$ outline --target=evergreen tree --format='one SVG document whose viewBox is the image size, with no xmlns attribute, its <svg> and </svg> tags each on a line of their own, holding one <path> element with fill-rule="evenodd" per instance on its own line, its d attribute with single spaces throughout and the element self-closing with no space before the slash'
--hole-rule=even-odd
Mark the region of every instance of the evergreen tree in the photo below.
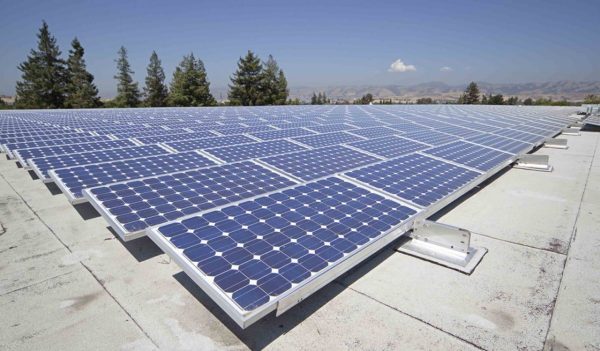
<svg viewBox="0 0 600 351">
<path fill-rule="evenodd" d="M 91 108 L 100 106 L 100 100 L 98 96 L 98 88 L 93 84 L 94 76 L 87 71 L 85 61 L 83 58 L 84 54 L 84 50 L 77 38 L 71 42 L 72 48 L 69 52 L 69 56 L 67 60 L 67 81 L 65 106 L 71 108 Z"/>
<path fill-rule="evenodd" d="M 25 62 L 21 63 L 18 68 L 22 73 L 22 80 L 16 83 L 16 100 L 15 104 L 17 108 L 59 108 L 63 107 L 65 98 L 65 80 L 66 76 L 65 63 L 60 57 L 61 53 L 54 37 L 50 34 L 47 23 L 44 20 L 38 34 L 37 33 L 38 43 L 37 50 L 32 49 Z"/>
<path fill-rule="evenodd" d="M 481 104 L 488 104 L 488 98 L 484 93 L 482 96 Z"/>
<path fill-rule="evenodd" d="M 479 89 L 476 83 L 475 82 L 471 82 L 468 86 L 465 91 L 465 96 L 464 103 L 467 104 L 477 104 L 479 101 L 479 93 L 480 95 Z"/>
<path fill-rule="evenodd" d="M 532 98 L 528 98 L 523 101 L 523 105 L 533 105 L 533 103 L 534 103 Z"/>
<path fill-rule="evenodd" d="M 145 79 L 144 95 L 145 97 L 145 105 L 152 107 L 161 107 L 166 106 L 168 95 L 168 90 L 164 82 L 165 80 L 165 74 L 160 61 L 155 51 L 153 51 L 150 58 L 150 62 L 147 68 L 147 75 Z"/>
<path fill-rule="evenodd" d="M 118 52 L 118 57 L 115 61 L 117 64 L 117 75 L 113 77 L 118 81 L 117 90 L 117 95 L 114 101 L 114 105 L 118 107 L 137 107 L 139 104 L 140 94 L 137 82 L 134 82 L 132 76 L 133 72 L 128 61 L 127 50 L 122 45 Z"/>
<path fill-rule="evenodd" d="M 203 62 L 199 59 L 196 60 L 192 52 L 190 55 L 186 55 L 176 69 L 173 75 L 173 79 L 171 83 L 171 91 L 169 97 L 170 104 L 174 106 L 211 106 L 216 105 L 216 101 L 210 92 L 210 85 L 207 79 L 206 71 Z"/>
<path fill-rule="evenodd" d="M 283 71 L 280 68 L 277 83 L 278 87 L 277 92 L 278 90 L 278 97 L 275 103 L 281 105 L 285 104 L 289 96 L 289 90 L 287 84 L 287 80 Z"/>
<path fill-rule="evenodd" d="M 313 94 L 311 98 L 311 104 L 314 105 L 318 104 L 318 98 L 315 92 L 313 92 Z"/>
<path fill-rule="evenodd" d="M 255 106 L 261 101 L 262 93 L 261 81 L 262 79 L 262 65 L 259 58 L 253 52 L 249 50 L 246 56 L 239 59 L 237 66 L 237 70 L 231 78 L 231 83 L 229 86 L 229 90 L 228 97 L 232 105 Z"/>
<path fill-rule="evenodd" d="M 261 94 L 258 104 L 263 105 L 284 105 L 289 94 L 289 91 L 287 87 L 287 81 L 283 72 L 279 67 L 277 63 L 270 54 L 268 60 L 263 64 L 262 77 L 260 84 Z"/>
</svg>

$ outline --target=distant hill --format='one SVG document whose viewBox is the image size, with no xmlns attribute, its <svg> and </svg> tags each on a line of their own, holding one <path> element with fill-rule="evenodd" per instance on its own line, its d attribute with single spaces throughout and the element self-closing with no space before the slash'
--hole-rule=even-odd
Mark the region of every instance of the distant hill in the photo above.
<svg viewBox="0 0 600 351">
<path fill-rule="evenodd" d="M 291 87 L 290 98 L 298 98 L 302 100 L 309 100 L 314 91 L 324 91 L 328 97 L 335 99 L 344 99 L 350 101 L 370 92 L 375 98 L 392 98 L 400 100 L 415 100 L 422 97 L 429 97 L 441 100 L 455 100 L 463 91 L 467 84 L 461 85 L 451 85 L 441 82 L 430 82 L 408 86 L 396 85 L 373 85 L 314 87 Z M 517 96 L 524 99 L 528 97 L 535 98 L 543 97 L 558 100 L 566 99 L 572 101 L 582 100 L 588 94 L 600 94 L 600 82 L 589 82 L 557 81 L 555 82 L 506 84 L 498 84 L 483 82 L 476 82 L 483 93 L 502 94 L 506 96 Z"/>
</svg>

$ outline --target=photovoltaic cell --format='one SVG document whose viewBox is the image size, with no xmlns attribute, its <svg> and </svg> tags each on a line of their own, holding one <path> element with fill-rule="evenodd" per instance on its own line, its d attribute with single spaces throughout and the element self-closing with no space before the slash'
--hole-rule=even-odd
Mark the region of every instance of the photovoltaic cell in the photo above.
<svg viewBox="0 0 600 351">
<path fill-rule="evenodd" d="M 309 146 L 314 147 L 322 147 L 326 146 L 335 145 L 357 141 L 364 140 L 363 138 L 350 134 L 343 132 L 332 132 L 334 133 L 329 133 L 313 135 L 301 137 L 294 138 L 294 140 Z"/>
<path fill-rule="evenodd" d="M 333 174 L 379 161 L 379 159 L 363 153 L 341 146 L 330 146 L 306 151 L 269 157 L 260 160 L 283 171 L 296 177 L 307 181 Z"/>
<path fill-rule="evenodd" d="M 275 155 L 292 152 L 306 150 L 307 148 L 301 146 L 285 140 L 272 140 L 274 141 L 259 142 L 239 145 L 229 146 L 219 148 L 207 149 L 205 151 L 226 162 L 231 162 L 250 159 L 263 156 Z"/>
<path fill-rule="evenodd" d="M 510 159 L 514 155 L 485 147 L 461 141 L 457 141 L 452 143 L 440 146 L 432 149 L 425 150 L 422 152 L 435 156 L 452 161 L 478 169 L 478 170 L 487 171 Z"/>
<path fill-rule="evenodd" d="M 346 173 L 346 176 L 350 177 L 383 191 L 421 206 L 429 206 L 446 197 L 455 191 L 472 181 L 482 174 L 429 157 L 417 154 L 411 154 Z"/>
<path fill-rule="evenodd" d="M 184 133 L 168 134 L 164 134 L 142 137 L 138 137 L 135 139 L 144 144 L 160 143 L 161 142 L 175 141 L 193 139 L 212 138 L 217 136 L 217 135 L 208 131 L 197 131 L 199 132 Z"/>
<path fill-rule="evenodd" d="M 391 158 L 429 148 L 430 146 L 425 144 L 395 136 L 390 136 L 352 143 L 349 145 L 386 158 Z"/>
<path fill-rule="evenodd" d="M 251 162 L 240 162 L 231 164 L 181 172 L 120 183 L 85 190 L 91 203 L 102 213 L 116 224 L 115 230 L 124 236 L 128 233 L 140 231 L 149 226 L 157 225 L 190 214 L 290 186 L 296 183 L 256 164 Z"/>
<path fill-rule="evenodd" d="M 543 136 L 537 135 L 529 133 L 511 129 L 504 129 L 493 133 L 494 134 L 525 142 L 530 143 L 537 143 L 542 141 L 546 138 Z"/>
<path fill-rule="evenodd" d="M 346 124 L 339 124 L 335 123 L 337 124 L 331 124 L 319 126 L 311 126 L 306 128 L 319 133 L 326 133 L 343 131 L 348 130 L 356 129 L 356 128 Z"/>
<path fill-rule="evenodd" d="M 59 145 L 74 144 L 90 142 L 105 141 L 110 140 L 105 136 L 89 136 L 78 137 L 74 138 L 70 137 L 66 139 L 59 139 L 39 140 L 16 143 L 11 143 L 5 144 L 5 148 L 9 150 L 24 149 L 34 148 Z"/>
<path fill-rule="evenodd" d="M 397 134 L 402 134 L 402 132 L 394 129 L 381 126 L 381 127 L 366 128 L 360 129 L 351 130 L 350 133 L 357 135 L 367 138 L 372 139 L 370 138 L 375 138 Z"/>
<path fill-rule="evenodd" d="M 48 179 L 48 171 L 54 169 L 64 168 L 78 165 L 82 165 L 109 161 L 114 160 L 125 159 L 146 156 L 168 154 L 169 152 L 163 148 L 157 145 L 144 145 L 124 148 L 101 150 L 95 151 L 37 158 L 30 159 L 29 162 L 40 178 L 44 179 Z"/>
<path fill-rule="evenodd" d="M 57 155 L 79 153 L 89 151 L 108 149 L 121 148 L 131 146 L 135 146 L 136 144 L 129 140 L 110 140 L 112 141 L 94 142 L 77 144 L 52 146 L 36 148 L 22 149 L 16 150 L 13 152 L 18 159 L 24 162 L 31 158 L 36 158 Z"/>
<path fill-rule="evenodd" d="M 306 129 L 302 128 L 292 128 L 288 129 L 279 130 L 256 133 L 250 134 L 262 140 L 270 140 L 286 138 L 315 134 L 315 133 Z"/>
<path fill-rule="evenodd" d="M 193 139 L 169 142 L 165 142 L 164 144 L 178 151 L 186 151 L 202 149 L 223 146 L 257 142 L 255 140 L 243 135 L 233 135 L 231 136 L 217 137 L 213 138 L 197 139 Z"/>
<path fill-rule="evenodd" d="M 196 152 L 195 151 L 179 153 L 145 157 L 116 161 L 53 170 L 52 178 L 56 181 L 60 188 L 65 190 L 69 195 L 70 200 L 73 201 L 83 198 L 82 190 L 127 180 L 140 178 L 215 165 L 214 162 Z"/>
<path fill-rule="evenodd" d="M 459 137 L 452 135 L 431 130 L 424 130 L 426 131 L 410 132 L 402 135 L 402 137 L 424 143 L 435 146 L 446 144 L 450 142 L 455 141 L 459 139 Z"/>
<path fill-rule="evenodd" d="M 245 311 L 252 311 L 274 300 L 278 297 L 320 273 L 390 232 L 394 228 L 410 219 L 415 214 L 414 210 L 335 177 L 331 177 L 218 210 L 191 217 L 164 225 L 152 231 L 155 235 L 164 237 L 172 247 L 183 251 L 184 258 L 193 263 L 198 275 L 210 282 L 211 289 L 217 289 L 226 294 L 232 304 Z"/>
<path fill-rule="evenodd" d="M 497 149 L 515 154 L 518 154 L 524 151 L 528 150 L 532 148 L 532 144 L 491 134 L 484 134 L 469 138 L 467 140 L 474 143 L 486 146 Z"/>
</svg>

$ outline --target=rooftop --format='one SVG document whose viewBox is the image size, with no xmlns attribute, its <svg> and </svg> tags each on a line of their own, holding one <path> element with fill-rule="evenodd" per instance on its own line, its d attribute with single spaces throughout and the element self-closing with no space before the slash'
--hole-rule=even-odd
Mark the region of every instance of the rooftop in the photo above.
<svg viewBox="0 0 600 351">
<path fill-rule="evenodd" d="M 496 176 L 436 216 L 439 222 L 472 230 L 472 245 L 485 247 L 489 251 L 472 274 L 468 275 L 395 251 L 393 246 L 383 250 L 279 317 L 272 314 L 246 329 L 241 329 L 166 255 L 147 236 L 123 243 L 89 204 L 71 205 L 55 185 L 34 181 L 12 161 L 0 160 L 0 307 L 0 345 L 2 349 L 81 349 L 83 345 L 90 349 L 150 350 L 155 349 L 367 349 L 436 349 L 451 350 L 486 349 L 503 350 L 526 349 L 600 349 L 600 288 L 600 259 L 597 253 L 600 241 L 596 231 L 600 224 L 600 158 L 599 153 L 600 133 L 584 129 L 579 136 L 559 136 L 568 140 L 568 150 L 543 148 L 535 153 L 549 155 L 554 172 L 538 172 L 512 168 Z"/>
</svg>

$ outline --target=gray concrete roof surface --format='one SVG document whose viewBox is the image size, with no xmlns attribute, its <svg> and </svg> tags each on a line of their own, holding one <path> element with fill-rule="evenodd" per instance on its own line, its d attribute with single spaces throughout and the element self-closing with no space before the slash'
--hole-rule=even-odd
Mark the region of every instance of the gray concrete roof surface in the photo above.
<svg viewBox="0 0 600 351">
<path fill-rule="evenodd" d="M 46 185 L 4 158 L 0 162 L 0 350 L 198 350 L 289 349 L 416 350 L 600 350 L 600 132 L 583 131 L 580 136 L 560 136 L 568 140 L 569 150 L 541 148 L 535 153 L 549 155 L 554 171 L 550 173 L 510 169 L 452 205 L 437 217 L 440 222 L 469 229 L 473 232 L 472 243 L 490 250 L 472 274 L 468 275 L 400 253 L 389 247 L 322 289 L 280 317 L 272 315 L 244 330 L 240 329 L 147 237 L 125 243 L 119 241 L 89 204 L 71 206 L 52 184 Z"/>
</svg>

